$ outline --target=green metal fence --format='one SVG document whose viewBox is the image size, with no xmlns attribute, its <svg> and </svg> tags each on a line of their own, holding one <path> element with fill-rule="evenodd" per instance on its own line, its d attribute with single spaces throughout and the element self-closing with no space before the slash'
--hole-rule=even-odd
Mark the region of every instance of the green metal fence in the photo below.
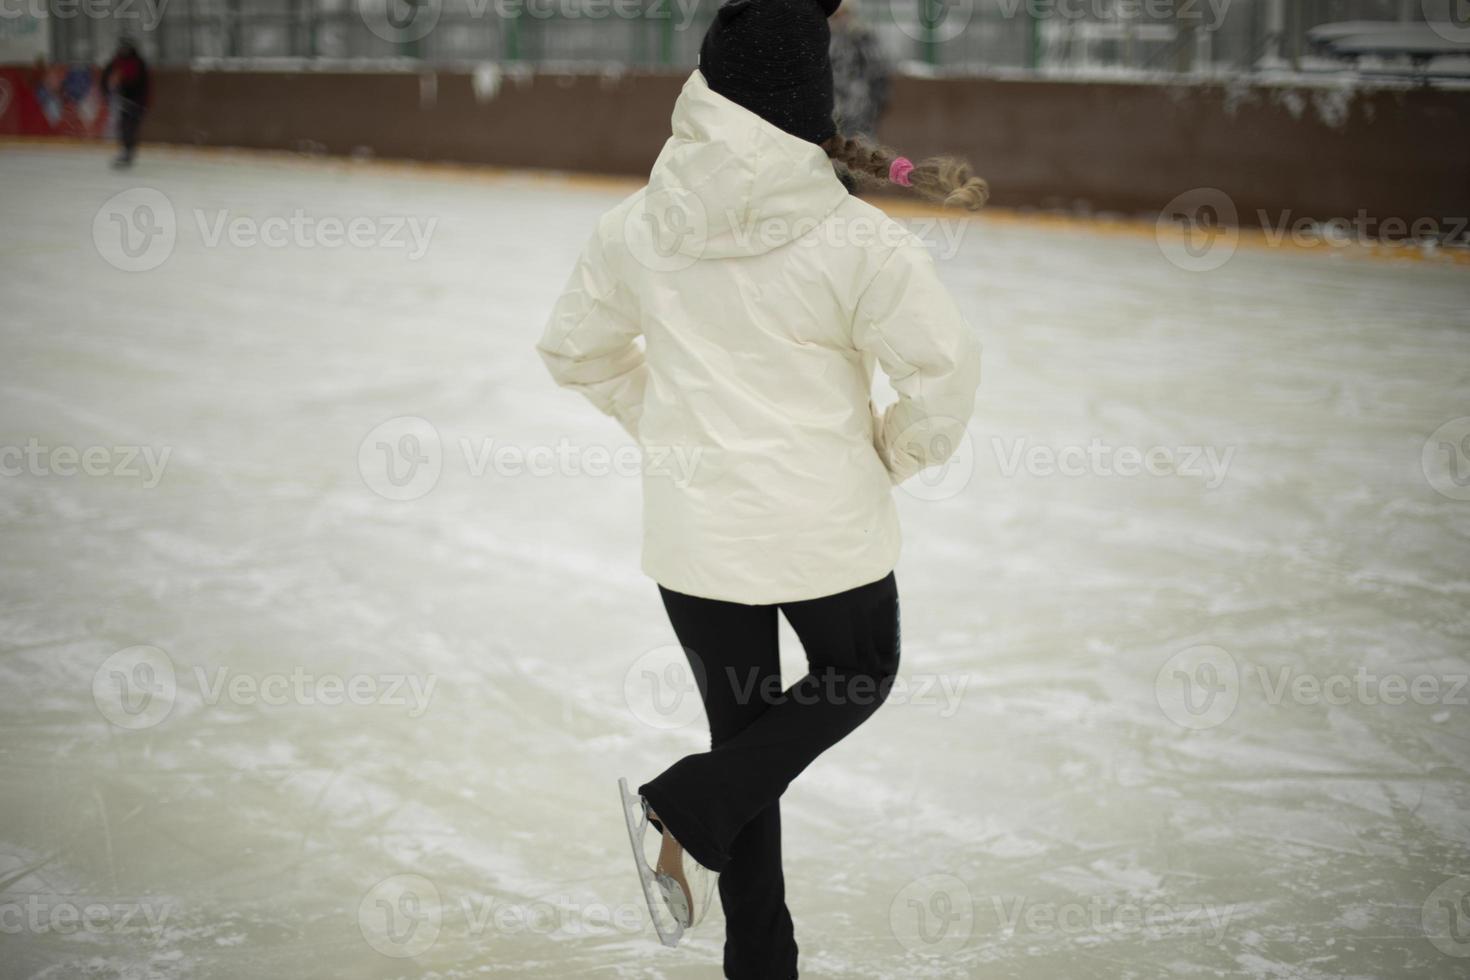
<svg viewBox="0 0 1470 980">
<path fill-rule="evenodd" d="M 340 60 L 407 59 L 434 65 L 491 60 L 531 64 L 686 69 L 696 64 L 700 41 L 719 0 L 32 0 L 50 4 L 51 57 L 60 60 L 104 59 L 121 33 L 133 36 L 157 64 L 182 64 L 201 60 Z M 1465 0 L 849 0 L 895 61 L 942 72 L 1109 70 L 1198 73 L 1245 72 L 1267 64 L 1299 65 L 1310 56 L 1304 36 L 1316 24 L 1348 20 L 1413 20 Z"/>
</svg>

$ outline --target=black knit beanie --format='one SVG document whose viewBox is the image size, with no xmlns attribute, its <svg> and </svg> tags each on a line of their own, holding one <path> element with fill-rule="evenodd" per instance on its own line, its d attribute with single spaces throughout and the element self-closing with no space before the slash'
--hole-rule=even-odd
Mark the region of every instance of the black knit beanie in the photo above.
<svg viewBox="0 0 1470 980">
<path fill-rule="evenodd" d="M 728 0 L 719 9 L 701 47 L 700 69 L 711 89 L 796 137 L 819 144 L 835 135 L 833 76 L 829 53 L 830 29 L 827 20 L 842 0 Z"/>
</svg>

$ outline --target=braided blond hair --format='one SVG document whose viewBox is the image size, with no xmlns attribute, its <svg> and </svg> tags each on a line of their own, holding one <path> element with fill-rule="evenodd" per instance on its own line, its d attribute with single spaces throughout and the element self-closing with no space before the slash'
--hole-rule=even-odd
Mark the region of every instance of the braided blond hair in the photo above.
<svg viewBox="0 0 1470 980">
<path fill-rule="evenodd" d="M 911 169 L 906 169 L 908 185 L 925 198 L 948 206 L 977 211 L 986 204 L 990 195 L 988 181 L 974 175 L 971 166 L 965 161 L 951 157 L 931 157 L 910 165 Z M 896 160 L 902 167 L 909 162 L 892 150 L 859 137 L 851 137 L 838 134 L 822 144 L 829 157 L 852 175 L 860 186 L 893 186 L 890 178 Z"/>
</svg>

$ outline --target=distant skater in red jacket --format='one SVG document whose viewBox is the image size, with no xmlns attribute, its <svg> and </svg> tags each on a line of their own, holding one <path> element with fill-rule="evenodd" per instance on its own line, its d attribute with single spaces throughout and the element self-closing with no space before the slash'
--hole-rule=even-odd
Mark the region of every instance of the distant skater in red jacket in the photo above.
<svg viewBox="0 0 1470 980">
<path fill-rule="evenodd" d="M 120 39 L 115 55 L 102 70 L 102 83 L 105 91 L 114 97 L 114 108 L 117 113 L 117 131 L 120 144 L 120 154 L 113 162 L 114 168 L 125 168 L 131 166 L 135 155 L 139 130 L 149 102 L 150 86 L 148 68 L 133 42 L 125 37 Z"/>
</svg>

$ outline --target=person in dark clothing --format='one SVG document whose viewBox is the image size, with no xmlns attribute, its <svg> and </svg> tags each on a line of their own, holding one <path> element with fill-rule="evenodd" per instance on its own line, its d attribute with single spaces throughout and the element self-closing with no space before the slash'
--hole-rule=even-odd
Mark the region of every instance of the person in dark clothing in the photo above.
<svg viewBox="0 0 1470 980">
<path fill-rule="evenodd" d="M 680 643 L 693 661 L 711 732 L 711 751 L 686 756 L 638 790 L 655 814 L 681 829 L 678 842 L 699 864 L 718 872 L 719 897 L 726 912 L 725 976 L 737 980 L 788 980 L 797 976 L 798 948 L 785 898 L 781 840 L 780 798 L 790 782 L 820 755 L 874 714 L 890 693 L 900 661 L 899 598 L 893 572 L 882 579 L 841 593 L 803 601 L 754 605 L 688 596 L 660 586 L 662 600 Z M 778 613 L 792 625 L 807 655 L 809 672 L 787 690 L 781 690 Z"/>
<path fill-rule="evenodd" d="M 119 42 L 115 55 L 103 69 L 102 76 L 104 91 L 111 95 L 116 116 L 120 152 L 113 165 L 120 168 L 130 166 L 135 156 L 139 131 L 149 103 L 150 81 L 147 65 L 131 39 L 123 38 Z"/>
</svg>

